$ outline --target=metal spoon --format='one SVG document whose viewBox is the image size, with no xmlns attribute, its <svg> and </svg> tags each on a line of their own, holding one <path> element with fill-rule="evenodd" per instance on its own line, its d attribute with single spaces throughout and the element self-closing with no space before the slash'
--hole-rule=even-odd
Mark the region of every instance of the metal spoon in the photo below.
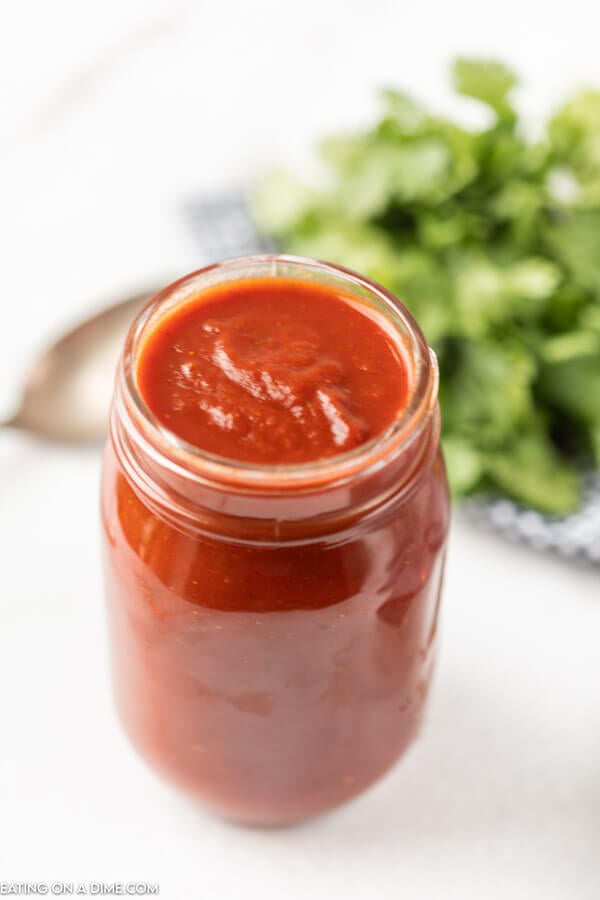
<svg viewBox="0 0 600 900">
<path fill-rule="evenodd" d="M 0 426 L 18 428 L 41 438 L 57 442 L 76 443 L 99 441 L 106 434 L 108 413 L 117 360 L 127 331 L 134 316 L 157 291 L 143 291 L 121 301 L 78 325 L 46 350 L 34 363 L 27 378 L 18 411 Z"/>
</svg>

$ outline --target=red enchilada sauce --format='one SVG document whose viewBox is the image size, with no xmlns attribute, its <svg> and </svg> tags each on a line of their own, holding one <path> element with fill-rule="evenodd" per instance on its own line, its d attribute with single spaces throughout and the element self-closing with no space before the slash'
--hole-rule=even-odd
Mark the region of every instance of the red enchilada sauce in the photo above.
<svg viewBox="0 0 600 900">
<path fill-rule="evenodd" d="M 142 346 L 137 372 L 141 395 L 157 419 L 181 438 L 203 450 L 240 461 L 266 465 L 301 463 L 344 453 L 373 438 L 389 426 L 405 404 L 408 390 L 408 373 L 397 341 L 355 304 L 326 287 L 305 282 L 280 279 L 256 279 L 217 286 L 160 321 Z"/>
<path fill-rule="evenodd" d="M 193 274 L 158 297 L 145 320 L 130 332 L 118 381 L 103 477 L 106 577 L 115 688 L 120 715 L 133 742 L 152 765 L 187 792 L 228 817 L 259 824 L 288 823 L 331 808 L 363 790 L 389 768 L 417 733 L 431 675 L 448 519 L 447 487 L 440 452 L 435 376 L 422 336 L 406 311 L 377 286 L 323 263 L 284 260 L 284 275 L 273 269 L 274 259 L 256 257 Z"/>
</svg>

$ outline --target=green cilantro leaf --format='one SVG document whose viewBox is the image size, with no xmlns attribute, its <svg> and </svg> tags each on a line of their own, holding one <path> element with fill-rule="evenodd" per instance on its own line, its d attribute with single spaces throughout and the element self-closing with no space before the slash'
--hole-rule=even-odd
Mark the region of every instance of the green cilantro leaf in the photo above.
<svg viewBox="0 0 600 900">
<path fill-rule="evenodd" d="M 331 260 L 356 269 L 384 284 L 412 309 L 440 360 L 443 436 L 451 485 L 456 496 L 491 489 L 557 516 L 575 509 L 580 495 L 580 481 L 573 461 L 600 464 L 600 92 L 585 91 L 564 104 L 549 120 L 545 133 L 533 141 L 527 140 L 511 97 L 518 80 L 511 70 L 494 60 L 458 59 L 451 68 L 455 90 L 486 105 L 494 114 L 486 126 L 472 131 L 430 109 L 401 90 L 383 90 L 381 116 L 368 127 L 324 140 L 320 153 L 323 175 L 317 187 L 307 187 L 287 173 L 275 172 L 257 189 L 255 209 L 258 224 L 290 252 Z"/>
<path fill-rule="evenodd" d="M 500 116 L 504 116 L 513 112 L 509 99 L 510 92 L 517 83 L 517 79 L 513 72 L 499 62 L 487 60 L 479 60 L 460 58 L 455 61 L 452 68 L 453 84 L 458 93 L 477 99 L 488 105 Z"/>
</svg>

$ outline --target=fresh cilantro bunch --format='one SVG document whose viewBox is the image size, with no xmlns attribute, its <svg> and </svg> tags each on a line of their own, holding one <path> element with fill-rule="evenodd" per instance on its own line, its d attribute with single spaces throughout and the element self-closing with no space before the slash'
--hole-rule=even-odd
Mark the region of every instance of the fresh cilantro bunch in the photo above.
<svg viewBox="0 0 600 900">
<path fill-rule="evenodd" d="M 320 148 L 327 178 L 320 188 L 307 187 L 288 174 L 277 171 L 265 180 L 257 194 L 255 210 L 259 224 L 289 252 L 330 260 L 358 270 L 383 283 L 411 308 L 439 357 L 445 451 L 452 488 L 458 496 L 482 490 L 499 492 L 552 515 L 567 514 L 579 505 L 581 465 L 600 464 L 600 92 L 581 93 L 552 116 L 542 138 L 531 142 L 523 133 L 510 94 L 517 81 L 512 72 L 497 62 L 458 59 L 452 69 L 454 89 L 487 105 L 492 113 L 492 125 L 475 132 L 432 113 L 401 91 L 383 91 L 383 117 L 370 129 L 326 140 Z"/>
</svg>

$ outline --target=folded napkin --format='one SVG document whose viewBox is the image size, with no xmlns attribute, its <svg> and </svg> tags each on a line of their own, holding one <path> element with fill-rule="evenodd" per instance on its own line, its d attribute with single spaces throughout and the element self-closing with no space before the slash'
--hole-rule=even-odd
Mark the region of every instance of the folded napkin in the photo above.
<svg viewBox="0 0 600 900">
<path fill-rule="evenodd" d="M 600 567 L 600 472 L 592 472 L 586 478 L 583 500 L 580 510 L 568 517 L 552 518 L 503 498 L 490 497 L 472 499 L 464 502 L 462 508 L 467 516 L 482 526 L 499 532 L 514 542 L 523 543 L 535 549 L 554 553 L 564 557 Z M 277 248 L 271 240 L 258 232 L 247 203 L 241 194 L 234 193 L 189 203 L 185 208 L 185 214 L 206 258 L 216 261 L 241 256 L 273 251 Z"/>
</svg>

